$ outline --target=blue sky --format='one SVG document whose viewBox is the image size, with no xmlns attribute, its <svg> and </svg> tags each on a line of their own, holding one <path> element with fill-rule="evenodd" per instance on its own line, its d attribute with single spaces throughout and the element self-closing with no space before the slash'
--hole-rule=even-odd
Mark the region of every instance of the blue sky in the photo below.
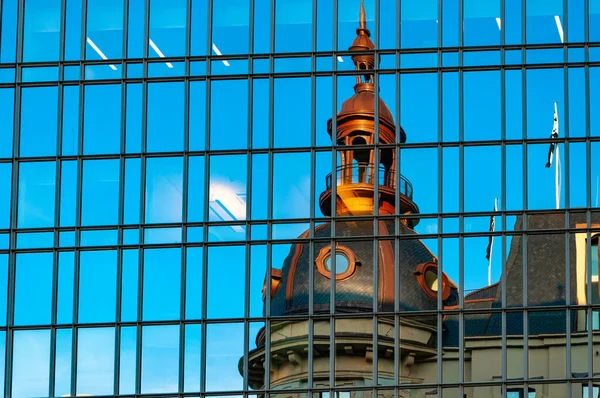
<svg viewBox="0 0 600 398">
<path fill-rule="evenodd" d="M 205 193 L 212 205 L 231 193 L 239 201 L 224 204 L 238 220 L 268 218 L 267 154 L 213 156 L 210 160 L 210 192 L 204 193 L 204 157 L 190 156 L 187 164 L 189 191 L 184 193 L 184 158 L 149 158 L 146 163 L 145 192 L 141 192 L 141 159 L 127 158 L 124 169 L 125 186 L 122 223 L 163 223 L 204 222 Z M 127 154 L 141 152 L 143 89 L 140 83 L 87 85 L 80 93 L 79 86 L 22 88 L 20 157 L 57 156 L 59 97 L 63 101 L 61 154 L 77 155 L 80 105 L 83 101 L 83 155 L 119 154 L 121 119 L 125 116 Z M 506 147 L 506 198 L 501 197 L 501 147 L 464 147 L 464 212 L 492 211 L 495 196 L 510 210 L 554 208 L 554 171 L 545 168 L 548 144 L 529 145 L 526 149 L 528 165 L 522 165 L 523 145 L 517 144 Z M 571 67 L 565 99 L 564 69 L 534 69 L 526 71 L 526 104 L 522 104 L 523 71 L 506 71 L 506 137 L 548 138 L 552 128 L 553 101 L 558 103 L 562 136 L 585 137 L 585 70 Z M 86 42 L 81 46 L 81 1 L 67 0 L 65 60 L 114 58 L 115 64 L 88 67 L 83 73 L 86 81 L 121 78 L 123 47 L 131 59 L 144 56 L 143 0 L 130 0 L 128 42 L 123 43 L 123 0 L 88 0 Z M 402 74 L 398 91 L 394 75 L 380 75 L 380 95 L 407 133 L 407 144 L 437 143 L 440 123 L 444 142 L 456 142 L 459 137 L 459 74 L 446 71 L 441 77 L 443 88 L 439 94 L 437 73 Z M 316 98 L 316 144 L 322 147 L 331 145 L 325 123 L 353 92 L 354 77 L 338 77 L 335 110 L 332 106 L 333 78 L 317 77 L 315 94 L 309 78 L 278 78 L 274 85 L 274 147 L 310 147 L 311 96 Z M 186 319 L 201 319 L 203 253 L 201 248 L 144 249 L 143 320 L 176 320 L 181 313 L 181 257 L 186 256 Z M 211 88 L 210 150 L 268 147 L 269 80 L 253 80 L 253 110 L 248 114 L 248 80 L 213 81 Z M 20 165 L 17 224 L 19 228 L 49 228 L 54 226 L 57 188 L 62 199 L 57 225 L 68 228 L 76 224 L 77 161 L 62 162 L 60 187 L 56 187 L 56 163 L 50 161 Z M 437 1 L 402 2 L 401 14 L 394 12 L 396 0 L 381 0 L 380 37 L 374 29 L 374 2 L 366 0 L 369 27 L 382 50 L 396 47 L 396 26 L 400 23 L 400 48 L 452 47 L 459 45 L 457 0 L 443 2 L 442 41 L 438 43 Z M 401 149 L 400 172 L 412 182 L 415 200 L 423 214 L 459 212 L 459 147 L 442 149 L 443 176 L 438 176 L 438 150 L 406 147 Z M 241 241 L 239 246 L 208 248 L 208 317 L 244 317 L 245 228 L 211 227 L 209 241 Z M 310 198 L 310 153 L 275 153 L 273 160 L 273 217 L 281 221 L 310 217 L 311 201 L 319 217 L 318 196 L 325 188 L 325 175 L 331 171 L 331 152 L 318 152 L 315 164 L 316 198 Z M 79 323 L 116 321 L 117 251 L 103 250 L 80 254 Z M 500 71 L 466 72 L 463 76 L 463 137 L 465 141 L 496 140 L 502 136 Z M 152 83 L 148 84 L 147 152 L 182 151 L 184 147 L 184 82 Z M 15 323 L 19 325 L 49 324 L 53 253 L 18 254 Z M 119 223 L 119 180 L 121 173 L 119 160 L 86 160 L 83 164 L 81 226 L 111 226 Z M 143 328 L 142 392 L 174 392 L 178 384 L 179 327 L 154 326 Z M 114 328 L 89 328 L 79 333 L 77 393 L 111 394 L 113 381 L 115 338 Z M 49 330 L 16 332 L 13 396 L 47 395 L 50 334 Z M 243 328 L 241 324 L 210 325 L 207 332 L 207 390 L 242 389 L 236 363 L 243 351 Z M 59 60 L 60 0 L 25 0 L 24 62 Z M 569 20 L 563 20 L 562 0 L 526 2 L 527 43 L 562 43 L 556 15 L 572 43 L 585 39 L 581 22 L 584 0 L 568 0 Z M 155 58 L 185 55 L 186 0 L 151 0 L 148 56 Z M 215 0 L 211 53 L 243 54 L 248 52 L 249 16 L 247 0 Z M 312 1 L 277 0 L 275 52 L 312 51 Z M 500 45 L 499 1 L 464 0 L 464 45 Z M 596 208 L 600 145 L 592 144 L 592 192 L 585 192 L 585 143 L 569 145 L 570 192 L 562 191 L 562 207 L 568 197 L 571 207 L 586 207 L 587 197 Z M 58 255 L 58 323 L 73 323 L 73 305 L 75 254 L 67 252 Z M 190 82 L 189 150 L 205 149 L 206 83 Z M 487 284 L 486 237 L 465 239 L 465 290 Z M 139 249 L 123 251 L 123 293 L 121 313 L 124 321 L 136 321 Z M 185 391 L 198 391 L 200 366 L 200 328 L 191 324 L 185 329 Z M 14 88 L 0 88 L 0 158 L 8 160 L 12 155 Z M 15 22 L 17 0 L 3 0 L 0 45 L 0 65 L 15 62 Z M 251 248 L 250 316 L 262 314 L 261 292 L 267 247 L 258 245 Z M 136 328 L 121 329 L 121 392 L 133 394 Z M 338 8 L 337 50 L 346 50 L 356 33 L 359 0 L 350 0 Z M 206 55 L 206 0 L 192 0 L 190 55 Z M 71 332 L 67 329 L 57 332 L 57 394 L 69 393 Z M 318 1 L 316 50 L 333 51 L 332 5 L 327 1 Z M 269 52 L 269 0 L 255 1 L 254 52 Z M 11 162 L 0 163 L 0 228 L 9 228 Z M 506 44 L 521 43 L 521 1 L 506 0 Z M 442 264 L 451 278 L 458 283 L 458 239 L 444 240 Z M 147 229 L 145 243 L 181 243 L 181 228 Z M 116 245 L 115 230 L 82 232 L 82 246 Z M 148 67 L 150 77 L 178 76 L 185 72 L 183 63 L 160 61 Z M 19 235 L 17 247 L 52 247 L 54 236 L 52 232 Z M 436 65 L 436 54 L 401 55 L 402 69 Z M 24 69 L 23 79 L 31 82 L 57 80 L 57 67 Z M 307 228 L 307 223 L 290 223 L 274 226 L 273 238 L 294 239 Z M 418 233 L 457 232 L 457 220 L 446 219 L 442 230 L 434 219 L 422 219 Z M 214 75 L 247 73 L 248 61 L 213 62 Z M 465 65 L 500 64 L 499 52 L 464 53 Z M 600 41 L 600 0 L 590 0 L 590 41 Z M 590 68 L 590 110 L 600 106 L 600 68 Z M 310 70 L 310 59 L 276 60 L 276 72 Z M 558 50 L 528 51 L 527 58 L 539 63 L 564 61 Z M 489 226 L 489 217 L 466 217 L 464 230 L 484 232 Z M 273 245 L 273 265 L 278 268 L 289 251 L 289 244 Z M 8 256 L 0 254 L 0 287 L 6 289 Z M 495 248 L 493 281 L 499 278 L 501 255 L 499 239 Z M 14 68 L 0 68 L 0 83 L 14 81 Z M 66 231 L 60 235 L 61 246 L 73 247 L 75 234 Z M 600 117 L 592 111 L 590 135 L 599 136 Z M 125 232 L 125 243 L 139 244 L 138 229 Z M 77 66 L 65 68 L 65 79 L 78 79 L 80 71 Z M 347 55 L 335 64 L 338 70 L 354 69 Z M 320 70 L 331 70 L 331 56 L 316 60 Z M 188 240 L 200 242 L 202 230 L 188 229 Z M 456 54 L 448 53 L 443 58 L 445 67 L 457 64 Z M 255 226 L 251 236 L 264 240 L 266 228 Z M 382 57 L 382 69 L 395 67 L 395 58 Z M 527 203 L 523 199 L 523 167 L 527 167 Z M 141 68 L 130 65 L 126 76 L 141 77 Z M 203 74 L 204 62 L 191 65 L 192 74 Z M 251 324 L 250 345 L 262 324 Z M 252 116 L 253 142 L 248 142 L 248 119 Z M 521 52 L 507 53 L 507 61 L 520 60 Z M 250 184 L 252 188 L 252 207 L 245 208 Z M 0 248 L 9 246 L 7 234 L 0 236 Z M 254 71 L 265 70 L 265 62 L 255 61 Z M 437 242 L 432 239 L 425 242 L 437 254 Z M 217 221 L 220 215 L 211 209 L 209 221 Z M 512 230 L 514 218 L 508 218 L 505 230 Z M 438 99 L 442 104 L 442 120 L 438 120 Z M 251 181 L 247 179 L 248 163 L 252 163 Z M 577 60 L 582 54 L 570 50 L 569 55 Z M 443 208 L 437 208 L 439 194 L 443 195 Z M 523 105 L 528 119 L 523 125 Z"/>
</svg>

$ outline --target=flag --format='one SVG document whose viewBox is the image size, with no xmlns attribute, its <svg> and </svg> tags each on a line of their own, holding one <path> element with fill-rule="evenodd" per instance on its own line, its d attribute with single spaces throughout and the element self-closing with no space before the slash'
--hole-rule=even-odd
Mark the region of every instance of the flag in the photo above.
<svg viewBox="0 0 600 398">
<path fill-rule="evenodd" d="M 555 102 L 554 105 L 555 108 L 554 113 L 554 121 L 553 128 L 550 139 L 557 139 L 558 137 L 559 126 L 558 123 L 558 117 L 557 106 Z M 545 167 L 548 168 L 552 166 L 554 151 L 555 153 L 555 143 L 551 141 L 548 154 L 548 159 Z"/>
<path fill-rule="evenodd" d="M 489 242 L 486 251 L 486 259 L 488 260 L 490 259 L 493 242 L 493 235 L 489 235 Z M 495 229 L 495 214 L 493 214 L 490 219 L 490 224 L 489 231 L 494 233 Z M 498 211 L 497 210 L 497 202 L 495 199 L 494 208 L 494 212 Z"/>
</svg>

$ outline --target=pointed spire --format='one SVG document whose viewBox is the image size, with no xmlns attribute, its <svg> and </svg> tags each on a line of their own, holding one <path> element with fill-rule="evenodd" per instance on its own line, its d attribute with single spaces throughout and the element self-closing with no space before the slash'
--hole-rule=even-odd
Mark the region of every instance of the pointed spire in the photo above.
<svg viewBox="0 0 600 398">
<path fill-rule="evenodd" d="M 367 29 L 366 20 L 366 14 L 364 6 L 364 0 L 361 0 L 360 7 L 360 12 L 359 25 L 361 30 L 365 30 Z"/>
</svg>

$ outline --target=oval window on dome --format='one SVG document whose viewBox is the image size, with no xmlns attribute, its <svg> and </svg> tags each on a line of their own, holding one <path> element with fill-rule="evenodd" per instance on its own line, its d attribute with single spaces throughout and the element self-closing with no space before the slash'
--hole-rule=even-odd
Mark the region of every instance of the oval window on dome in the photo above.
<svg viewBox="0 0 600 398">
<path fill-rule="evenodd" d="M 346 246 L 337 245 L 335 252 L 335 276 L 336 280 L 343 280 L 352 276 L 356 270 L 356 266 L 360 264 L 354 252 Z M 331 278 L 333 263 L 333 259 L 331 246 L 327 246 L 321 249 L 315 261 L 317 269 L 322 275 L 328 278 Z"/>
<path fill-rule="evenodd" d="M 440 290 L 440 280 L 438 267 L 436 263 L 432 262 L 427 262 L 429 263 L 420 264 L 415 271 L 416 276 L 420 286 L 427 295 L 433 298 L 437 298 L 438 291 Z M 450 296 L 450 282 L 446 275 L 442 273 L 441 280 L 441 285 L 442 299 L 445 300 Z"/>
<path fill-rule="evenodd" d="M 346 272 L 349 268 L 350 264 L 349 265 L 349 260 L 343 252 L 338 251 L 335 256 L 335 265 L 336 275 L 342 274 Z M 325 260 L 325 269 L 331 272 L 333 266 L 332 263 L 332 257 L 330 253 Z"/>
</svg>

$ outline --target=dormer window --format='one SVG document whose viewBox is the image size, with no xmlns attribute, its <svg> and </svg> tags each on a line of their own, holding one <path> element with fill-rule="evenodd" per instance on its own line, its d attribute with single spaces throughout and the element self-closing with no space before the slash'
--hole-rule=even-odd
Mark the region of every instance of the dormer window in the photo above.
<svg viewBox="0 0 600 398">
<path fill-rule="evenodd" d="M 450 296 L 450 282 L 447 276 L 443 272 L 440 279 L 439 274 L 438 265 L 434 262 L 429 262 L 418 265 L 414 273 L 417 278 L 417 280 L 423 291 L 431 298 L 437 298 L 438 292 L 441 288 L 442 299 L 445 300 Z"/>
</svg>

